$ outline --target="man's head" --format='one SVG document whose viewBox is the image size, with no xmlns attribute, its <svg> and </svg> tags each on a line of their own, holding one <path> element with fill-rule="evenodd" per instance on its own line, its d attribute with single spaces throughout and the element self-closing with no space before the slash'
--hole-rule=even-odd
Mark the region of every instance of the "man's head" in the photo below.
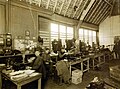
<svg viewBox="0 0 120 89">
<path fill-rule="evenodd" d="M 39 51 L 35 51 L 35 55 L 38 56 L 40 55 L 40 52 Z"/>
<path fill-rule="evenodd" d="M 46 53 L 49 54 L 50 53 L 50 49 L 48 48 L 46 48 Z"/>
<path fill-rule="evenodd" d="M 61 52 L 65 52 L 65 48 L 63 47 L 61 47 Z"/>
</svg>

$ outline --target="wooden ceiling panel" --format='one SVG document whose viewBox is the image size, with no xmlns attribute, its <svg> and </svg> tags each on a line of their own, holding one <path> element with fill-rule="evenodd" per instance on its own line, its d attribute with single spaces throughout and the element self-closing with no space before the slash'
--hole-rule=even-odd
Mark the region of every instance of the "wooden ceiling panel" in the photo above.
<svg viewBox="0 0 120 89">
<path fill-rule="evenodd" d="M 57 5 L 57 1 L 59 0 L 55 0 L 55 3 L 53 9 L 53 14 L 55 11 L 55 9 Z"/>
<path fill-rule="evenodd" d="M 69 0 L 65 11 L 64 16 L 66 16 L 66 14 L 70 5 L 72 0 Z"/>
<path fill-rule="evenodd" d="M 62 4 L 60 8 L 59 14 L 60 14 L 64 5 L 66 0 L 63 0 Z"/>
<path fill-rule="evenodd" d="M 72 17 L 72 16 L 75 11 L 77 7 L 77 2 L 80 0 L 76 0 L 73 2 L 73 6 L 71 7 L 72 9 L 72 13 L 71 11 L 70 17 Z"/>
<path fill-rule="evenodd" d="M 91 16 L 92 11 L 96 8 L 96 4 L 100 2 L 98 1 L 99 0 L 95 1 L 91 8 L 88 12 L 84 19 L 84 21 L 88 22 L 92 15 Z"/>
<path fill-rule="evenodd" d="M 107 13 L 110 8 L 108 5 L 107 5 L 105 9 L 103 9 L 102 14 L 101 12 L 95 22 L 96 23 L 98 23 L 103 16 L 103 19 L 106 13 Z"/>
<path fill-rule="evenodd" d="M 81 15 L 86 8 L 87 8 L 88 5 L 87 4 L 88 4 L 88 2 L 90 3 L 89 1 L 91 0 L 87 0 L 83 2 L 84 3 L 81 9 L 80 10 L 79 14 L 78 14 L 77 19 L 80 19 Z M 87 6 L 86 6 L 87 5 Z"/>
<path fill-rule="evenodd" d="M 114 0 L 96 0 L 92 2 L 92 1 L 93 0 L 16 0 L 20 2 L 25 2 L 23 3 L 27 2 L 28 4 L 28 2 L 32 5 L 36 5 L 45 9 L 47 9 L 52 12 L 56 14 L 57 14 L 67 17 L 78 20 L 83 20 L 81 21 L 85 22 L 98 25 L 109 15 L 107 14 L 112 12 L 111 9 L 113 6 Z M 88 7 L 90 8 L 86 10 L 87 7 Z M 91 5 L 90 2 L 91 2 L 93 3 Z M 118 1 L 120 0 L 116 0 Z M 80 19 L 81 18 L 83 19 Z"/>
<path fill-rule="evenodd" d="M 105 4 L 104 2 L 99 2 L 99 3 L 98 7 L 97 7 L 95 12 L 93 13 L 92 17 L 89 22 L 92 23 L 94 23 L 96 17 L 99 16 L 100 11 L 102 11 L 103 7 Z M 104 9 L 105 9 L 105 8 L 104 7 Z"/>
<path fill-rule="evenodd" d="M 103 6 L 100 7 L 99 12 L 98 10 L 96 14 L 95 12 L 95 17 L 92 22 L 93 23 L 95 23 L 97 18 L 101 15 L 99 14 L 102 14 L 103 10 L 106 10 L 105 9 L 107 5 L 108 4 L 104 3 Z M 100 9 L 104 9 L 102 10 Z"/>
<path fill-rule="evenodd" d="M 110 15 L 110 11 L 111 7 L 110 6 L 104 14 L 102 15 L 104 16 L 100 16 L 102 17 L 98 20 L 97 24 L 99 24 L 103 21 Z"/>
<path fill-rule="evenodd" d="M 78 10 L 79 12 L 80 6 L 83 0 L 79 0 L 79 3 L 75 6 L 77 7 L 73 15 L 72 14 L 72 18 L 75 18 L 75 16 L 77 12 Z"/>
</svg>

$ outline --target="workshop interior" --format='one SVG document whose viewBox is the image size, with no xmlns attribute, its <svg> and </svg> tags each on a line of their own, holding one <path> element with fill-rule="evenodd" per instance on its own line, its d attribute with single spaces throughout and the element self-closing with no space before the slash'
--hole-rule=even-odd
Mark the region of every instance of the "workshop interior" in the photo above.
<svg viewBox="0 0 120 89">
<path fill-rule="evenodd" d="M 120 89 L 120 0 L 0 0 L 0 89 Z"/>
</svg>

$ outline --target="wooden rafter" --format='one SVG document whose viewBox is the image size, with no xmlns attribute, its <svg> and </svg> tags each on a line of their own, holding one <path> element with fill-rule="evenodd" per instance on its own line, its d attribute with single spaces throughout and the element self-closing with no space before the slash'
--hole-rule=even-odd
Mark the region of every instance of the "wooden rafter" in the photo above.
<svg viewBox="0 0 120 89">
<path fill-rule="evenodd" d="M 115 5 L 115 0 L 113 0 L 113 4 L 111 8 L 110 15 L 111 16 L 113 9 L 114 3 Z"/>
<path fill-rule="evenodd" d="M 62 4 L 60 8 L 59 15 L 61 13 L 63 6 L 66 0 L 63 0 Z"/>
<path fill-rule="evenodd" d="M 113 5 L 106 0 L 104 0 L 106 3 L 112 7 Z"/>
<path fill-rule="evenodd" d="M 48 9 L 50 1 L 51 0 L 48 0 L 47 4 L 46 9 Z"/>
<path fill-rule="evenodd" d="M 65 16 L 67 12 L 69 7 L 72 0 L 69 0 L 69 2 L 66 8 L 66 10 L 64 14 L 64 16 Z"/>
<path fill-rule="evenodd" d="M 77 9 L 76 10 L 73 15 L 72 17 L 73 19 L 75 15 L 80 7 L 81 4 L 83 0 L 80 0 L 80 2 Z"/>
<path fill-rule="evenodd" d="M 73 9 L 75 5 L 77 1 L 77 0 L 75 0 L 73 5 L 72 7 Z"/>
<path fill-rule="evenodd" d="M 101 7 L 103 7 L 104 4 L 104 2 L 101 2 L 100 0 L 99 5 L 97 5 L 97 7 L 95 8 L 96 10 L 94 10 L 93 14 L 92 14 L 92 19 L 89 20 L 91 22 L 94 20 L 97 14 L 99 13 L 99 11 L 101 11 Z M 99 6 L 100 5 L 100 6 Z M 97 11 L 96 11 L 97 10 Z"/>
<path fill-rule="evenodd" d="M 108 9 L 110 9 L 109 4 L 102 12 L 96 20 L 96 23 L 98 23 L 102 17 L 104 17 L 107 12 L 108 12 Z M 103 13 L 103 14 L 102 15 L 102 13 Z"/>
<path fill-rule="evenodd" d="M 101 17 L 105 15 L 105 14 L 108 10 L 109 9 L 109 5 L 107 5 L 105 9 L 100 13 L 99 12 L 99 17 L 97 18 L 95 23 L 97 23 L 100 19 Z"/>
<path fill-rule="evenodd" d="M 106 19 L 109 15 L 109 10 L 111 9 L 111 6 L 108 10 L 108 11 L 106 11 L 102 18 L 96 23 L 98 24 Z"/>
<path fill-rule="evenodd" d="M 80 18 L 80 20 L 83 20 L 89 11 L 93 4 L 94 4 L 95 0 L 91 0 L 91 1 L 86 9 L 82 14 Z"/>
<path fill-rule="evenodd" d="M 106 7 L 108 5 L 106 4 L 102 7 L 103 6 L 100 6 L 104 9 L 99 11 L 100 12 L 95 13 L 95 17 L 96 16 L 93 21 L 94 24 L 95 22 L 98 17 L 103 11 Z"/>
<path fill-rule="evenodd" d="M 102 0 L 100 0 L 96 7 L 93 9 L 92 14 L 88 17 L 87 22 L 89 22 L 91 18 L 94 14 L 95 12 L 96 14 L 96 11 L 100 4 L 101 4 L 102 7 L 101 1 L 102 3 Z M 95 5 L 96 5 L 96 4 L 95 3 Z"/>
<path fill-rule="evenodd" d="M 55 9 L 57 5 L 57 1 L 59 0 L 55 0 L 55 4 L 53 10 L 53 14 L 55 11 Z"/>
<path fill-rule="evenodd" d="M 77 0 L 75 0 L 72 7 L 73 8 L 75 7 Z M 72 16 L 73 13 L 71 13 Z M 73 18 L 71 16 L 69 17 Z M 73 10 L 74 10 L 75 9 L 73 9 Z"/>
<path fill-rule="evenodd" d="M 41 4 L 41 0 L 39 0 L 39 8 Z"/>
<path fill-rule="evenodd" d="M 103 19 L 102 19 L 97 23 L 99 24 L 105 20 L 109 15 L 109 10 L 108 13 L 107 12 Z"/>
<path fill-rule="evenodd" d="M 82 12 L 83 12 L 86 5 L 89 0 L 86 0 L 86 1 L 83 6 L 77 18 L 78 19 Z"/>
<path fill-rule="evenodd" d="M 95 6 L 97 2 L 96 0 L 95 1 L 91 7 L 90 8 L 90 9 L 84 19 L 86 22 L 90 14 Z"/>
</svg>

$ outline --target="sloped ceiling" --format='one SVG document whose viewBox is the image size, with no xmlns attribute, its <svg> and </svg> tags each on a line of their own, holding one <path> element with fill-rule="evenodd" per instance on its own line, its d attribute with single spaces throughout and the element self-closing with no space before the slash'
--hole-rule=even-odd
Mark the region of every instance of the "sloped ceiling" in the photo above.
<svg viewBox="0 0 120 89">
<path fill-rule="evenodd" d="M 97 25 L 97 26 L 110 15 L 111 15 L 111 13 L 113 9 L 113 7 L 115 0 L 19 0 L 17 1 L 25 2 L 36 5 L 37 6 L 42 8 L 47 9 L 56 14 L 57 14 L 70 18 L 82 21 L 83 22 L 89 23 L 92 24 Z"/>
<path fill-rule="evenodd" d="M 112 14 L 112 16 L 119 15 L 120 15 L 120 0 L 115 0 L 114 6 L 112 12 L 111 16 Z"/>
</svg>

